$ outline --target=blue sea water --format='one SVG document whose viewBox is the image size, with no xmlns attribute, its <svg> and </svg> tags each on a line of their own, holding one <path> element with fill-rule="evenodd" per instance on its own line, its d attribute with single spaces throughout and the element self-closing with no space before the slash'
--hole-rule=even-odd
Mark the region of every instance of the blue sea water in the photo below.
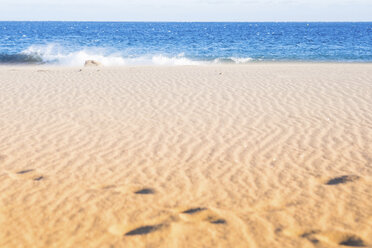
<svg viewBox="0 0 372 248">
<path fill-rule="evenodd" d="M 342 62 L 372 62 L 372 23 L 141 23 L 119 22 L 0 22 L 0 64 L 37 64 L 82 65 L 87 58 L 97 60 L 106 65 L 182 65 L 228 63 L 250 63 L 260 61 L 319 61 Z"/>
</svg>

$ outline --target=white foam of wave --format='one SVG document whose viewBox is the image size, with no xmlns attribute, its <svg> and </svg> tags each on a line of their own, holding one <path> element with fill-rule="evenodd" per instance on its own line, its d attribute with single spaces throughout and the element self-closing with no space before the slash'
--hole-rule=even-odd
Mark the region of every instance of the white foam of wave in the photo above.
<svg viewBox="0 0 372 248">
<path fill-rule="evenodd" d="M 216 59 L 213 61 L 200 61 L 187 58 L 184 53 L 182 53 L 172 57 L 159 54 L 159 55 L 132 57 L 124 57 L 117 53 L 107 53 L 103 48 L 88 48 L 78 51 L 68 52 L 61 46 L 57 44 L 47 44 L 49 45 L 31 46 L 22 52 L 22 54 L 32 56 L 37 56 L 45 63 L 67 66 L 83 66 L 86 60 L 97 60 L 105 66 L 141 65 L 158 65 L 162 66 L 183 65 L 219 64 L 229 62 L 240 64 L 247 63 L 253 60 L 250 58 L 239 58 L 233 57 L 226 59 Z"/>
<path fill-rule="evenodd" d="M 252 61 L 254 59 L 250 58 L 243 58 L 231 57 L 230 59 L 236 63 L 237 64 L 244 64 Z"/>
<path fill-rule="evenodd" d="M 199 65 L 204 63 L 200 61 L 194 61 L 184 57 L 184 54 L 181 54 L 175 57 L 169 57 L 161 55 L 157 55 L 152 57 L 152 60 L 153 64 L 158 65 Z"/>
<path fill-rule="evenodd" d="M 236 57 L 230 57 L 228 58 L 218 58 L 213 60 L 213 64 L 222 64 L 226 63 L 231 64 L 245 64 L 253 61 L 253 59 L 248 57 L 244 58 Z"/>
<path fill-rule="evenodd" d="M 109 66 L 118 66 L 127 64 L 124 58 L 117 54 L 105 55 L 102 49 L 98 49 L 90 50 L 86 49 L 74 52 L 66 52 L 58 45 L 50 44 L 45 46 L 32 46 L 23 51 L 22 50 L 22 54 L 41 57 L 42 61 L 46 63 L 50 63 L 67 66 L 79 66 L 84 65 L 86 60 L 94 60 L 98 61 L 104 65 Z"/>
<path fill-rule="evenodd" d="M 22 54 L 33 56 L 37 56 L 41 58 L 43 62 L 67 66 L 83 66 L 86 60 L 96 60 L 106 66 L 138 65 L 198 65 L 203 63 L 186 58 L 183 53 L 173 57 L 169 57 L 162 55 L 144 56 L 129 58 L 124 58 L 119 54 L 116 53 L 110 54 L 105 53 L 104 49 L 95 48 L 85 49 L 74 52 L 67 52 L 60 46 L 56 44 L 51 44 L 43 46 L 32 46 L 23 51 Z"/>
</svg>

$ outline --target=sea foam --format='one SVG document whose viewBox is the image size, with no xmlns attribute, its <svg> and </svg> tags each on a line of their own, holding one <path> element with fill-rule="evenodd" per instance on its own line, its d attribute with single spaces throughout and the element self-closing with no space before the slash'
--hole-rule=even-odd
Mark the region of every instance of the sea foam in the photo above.
<svg viewBox="0 0 372 248">
<path fill-rule="evenodd" d="M 4 56 L 4 62 L 42 64 L 48 64 L 64 66 L 82 66 L 88 60 L 94 60 L 99 61 L 102 65 L 107 66 L 143 65 L 173 66 L 192 65 L 224 64 L 241 64 L 251 62 L 252 58 L 239 58 L 235 57 L 225 58 L 218 58 L 209 60 L 193 59 L 186 57 L 184 53 L 180 53 L 174 56 L 159 54 L 140 55 L 136 56 L 132 55 L 123 55 L 119 52 L 109 52 L 108 49 L 102 48 L 94 48 L 90 47 L 76 51 L 69 50 L 58 44 L 49 44 L 45 45 L 33 45 L 24 50 L 20 53 L 15 55 L 11 58 Z"/>
<path fill-rule="evenodd" d="M 105 54 L 103 49 L 85 49 L 77 51 L 67 51 L 62 47 L 58 45 L 52 44 L 42 46 L 31 46 L 25 50 L 20 53 L 22 54 L 34 57 L 39 57 L 42 62 L 48 64 L 52 64 L 68 66 L 79 66 L 84 65 L 85 60 L 95 60 L 100 61 L 103 65 L 110 66 L 118 66 L 127 64 L 124 58 L 117 54 Z"/>
</svg>

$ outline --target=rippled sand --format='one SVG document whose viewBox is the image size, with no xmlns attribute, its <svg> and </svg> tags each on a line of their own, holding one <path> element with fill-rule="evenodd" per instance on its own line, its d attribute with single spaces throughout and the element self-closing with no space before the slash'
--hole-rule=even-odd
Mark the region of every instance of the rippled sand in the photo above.
<svg viewBox="0 0 372 248">
<path fill-rule="evenodd" d="M 277 64 L 234 66 L 91 68 L 0 67 L 0 247 L 255 247 L 323 247 L 372 246 L 372 64 Z"/>
</svg>

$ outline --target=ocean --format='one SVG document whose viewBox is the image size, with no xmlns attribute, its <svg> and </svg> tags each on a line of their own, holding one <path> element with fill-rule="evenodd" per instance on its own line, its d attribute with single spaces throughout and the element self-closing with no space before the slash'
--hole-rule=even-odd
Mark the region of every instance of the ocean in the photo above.
<svg viewBox="0 0 372 248">
<path fill-rule="evenodd" d="M 83 65 L 85 60 L 91 59 L 99 61 L 108 66 L 135 65 L 174 65 L 227 64 L 243 64 L 263 61 L 338 62 L 372 62 L 372 23 L 251 23 L 166 23 L 134 22 L 0 22 L 0 64 L 47 64 L 67 66 L 78 66 Z"/>
</svg>

